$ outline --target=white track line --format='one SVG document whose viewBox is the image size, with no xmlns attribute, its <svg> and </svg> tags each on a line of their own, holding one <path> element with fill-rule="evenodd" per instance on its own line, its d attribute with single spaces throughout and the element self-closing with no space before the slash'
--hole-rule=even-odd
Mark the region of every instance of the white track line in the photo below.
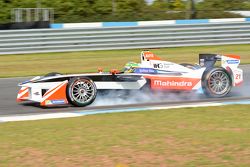
<svg viewBox="0 0 250 167">
<path fill-rule="evenodd" d="M 197 107 L 202 107 L 215 106 L 219 106 L 231 104 L 235 104 L 231 102 L 229 103 L 217 103 L 205 102 L 207 103 L 193 104 L 174 105 L 168 106 L 157 106 L 147 107 L 131 108 L 111 109 L 103 109 L 82 111 L 70 112 L 53 113 L 39 114 L 22 115 L 6 116 L 0 117 L 0 122 L 10 122 L 21 121 L 40 120 L 46 119 L 65 118 L 76 117 L 88 115 L 101 114 L 114 113 L 129 112 L 140 111 L 151 110 L 170 109 L 178 108 Z M 242 103 L 245 104 L 250 104 L 250 100 L 248 103 Z M 238 104 L 242 104 L 240 102 L 234 103 Z"/>
<path fill-rule="evenodd" d="M 27 115 L 22 115 L 8 116 L 0 117 L 0 122 L 6 122 L 23 121 L 38 120 L 47 119 L 62 118 L 77 117 L 82 115 L 75 113 L 66 112 L 64 113 L 55 113 L 43 114 Z"/>
</svg>

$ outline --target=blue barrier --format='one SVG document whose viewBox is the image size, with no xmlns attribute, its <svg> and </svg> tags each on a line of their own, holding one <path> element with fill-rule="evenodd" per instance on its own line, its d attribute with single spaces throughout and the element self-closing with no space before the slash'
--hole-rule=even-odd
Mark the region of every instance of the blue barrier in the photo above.
<svg viewBox="0 0 250 167">
<path fill-rule="evenodd" d="M 178 24 L 196 24 L 209 23 L 209 20 L 207 19 L 195 19 L 191 20 L 176 20 L 175 23 Z"/>
<path fill-rule="evenodd" d="M 107 27 L 125 27 L 141 26 L 141 25 L 146 23 L 147 26 L 157 26 L 158 24 L 163 25 L 168 25 L 173 24 L 171 25 L 178 24 L 202 24 L 218 22 L 229 22 L 227 23 L 234 22 L 245 22 L 243 21 L 249 22 L 250 20 L 250 18 L 227 18 L 225 19 L 216 19 L 200 19 L 182 20 L 171 20 L 153 21 L 147 21 L 129 22 L 104 22 L 86 23 L 73 23 L 67 24 L 69 23 L 63 24 L 52 24 L 49 26 L 53 29 L 68 28 L 76 28 L 74 27 L 81 28 L 87 28 L 92 27 L 90 28 L 96 27 L 94 28 Z"/>
<path fill-rule="evenodd" d="M 102 25 L 104 27 L 112 27 L 127 26 L 138 26 L 138 22 L 103 22 Z"/>
<path fill-rule="evenodd" d="M 50 24 L 50 28 L 54 29 L 58 29 L 63 28 L 63 24 Z"/>
</svg>

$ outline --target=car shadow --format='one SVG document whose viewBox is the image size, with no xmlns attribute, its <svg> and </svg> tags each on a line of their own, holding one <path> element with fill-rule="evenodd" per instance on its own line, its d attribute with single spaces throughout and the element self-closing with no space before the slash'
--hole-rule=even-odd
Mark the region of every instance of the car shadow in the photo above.
<svg viewBox="0 0 250 167">
<path fill-rule="evenodd" d="M 51 106 L 40 106 L 40 103 L 38 102 L 25 102 L 21 103 L 22 106 L 26 106 L 31 107 L 43 109 L 57 109 L 68 108 L 72 106 L 68 104 L 63 105 Z"/>
</svg>

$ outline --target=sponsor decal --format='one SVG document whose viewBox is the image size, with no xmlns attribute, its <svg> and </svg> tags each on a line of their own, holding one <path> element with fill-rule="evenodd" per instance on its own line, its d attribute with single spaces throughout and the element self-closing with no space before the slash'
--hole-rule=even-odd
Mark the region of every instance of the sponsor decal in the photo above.
<svg viewBox="0 0 250 167">
<path fill-rule="evenodd" d="M 151 52 L 144 52 L 144 57 L 149 60 L 161 60 L 161 59 Z"/>
<path fill-rule="evenodd" d="M 149 52 L 148 53 L 144 53 L 144 56 L 147 58 L 154 58 L 154 54 Z"/>
<path fill-rule="evenodd" d="M 192 82 L 186 82 L 184 81 L 178 82 L 171 80 L 173 81 L 168 81 L 154 80 L 154 85 L 163 86 L 170 87 L 168 86 L 175 87 L 179 86 L 177 87 L 182 86 L 189 87 L 193 86 Z"/>
<path fill-rule="evenodd" d="M 201 79 L 193 78 L 183 78 L 169 77 L 163 78 L 157 77 L 159 78 L 152 78 L 151 81 L 151 88 L 154 89 L 159 89 L 176 90 L 192 90 L 195 86 L 200 80 Z"/>
<path fill-rule="evenodd" d="M 51 100 L 45 100 L 45 105 L 51 105 L 52 104 Z"/>
<path fill-rule="evenodd" d="M 239 64 L 239 60 L 227 60 L 225 61 L 229 64 Z"/>
<path fill-rule="evenodd" d="M 200 63 L 199 61 L 200 66 L 202 66 L 202 68 L 205 64 L 205 60 L 204 59 L 200 59 Z"/>
<path fill-rule="evenodd" d="M 62 100 L 47 100 L 45 101 L 45 105 L 59 104 L 65 104 L 65 100 L 61 99 Z"/>
<path fill-rule="evenodd" d="M 51 103 L 54 104 L 65 104 L 65 102 L 62 98 L 61 100 L 51 100 Z"/>
<path fill-rule="evenodd" d="M 150 74 L 154 74 L 158 72 L 154 69 L 150 68 L 136 68 L 134 71 L 134 73 L 141 73 Z"/>
<path fill-rule="evenodd" d="M 170 67 L 170 66 L 174 64 L 170 63 L 155 63 L 157 64 L 153 64 L 153 67 L 157 69 L 166 69 Z"/>
</svg>

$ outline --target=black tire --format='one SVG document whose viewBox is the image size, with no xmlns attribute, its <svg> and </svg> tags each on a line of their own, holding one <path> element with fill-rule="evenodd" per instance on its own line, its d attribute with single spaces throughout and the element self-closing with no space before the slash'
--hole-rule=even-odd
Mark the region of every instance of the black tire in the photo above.
<svg viewBox="0 0 250 167">
<path fill-rule="evenodd" d="M 43 77 L 47 77 L 56 76 L 63 75 L 60 73 L 56 72 L 52 72 L 47 74 Z"/>
<path fill-rule="evenodd" d="M 86 106 L 90 104 L 95 100 L 97 92 L 96 86 L 94 82 L 89 78 L 85 77 L 76 77 L 71 79 L 70 79 L 67 86 L 66 93 L 67 99 L 72 105 L 80 107 Z"/>
<path fill-rule="evenodd" d="M 229 73 L 223 68 L 212 68 L 214 69 L 209 69 L 204 72 L 202 79 L 202 88 L 205 94 L 209 97 L 213 97 L 217 98 L 226 96 L 231 90 L 232 88 L 232 79 Z"/>
</svg>

